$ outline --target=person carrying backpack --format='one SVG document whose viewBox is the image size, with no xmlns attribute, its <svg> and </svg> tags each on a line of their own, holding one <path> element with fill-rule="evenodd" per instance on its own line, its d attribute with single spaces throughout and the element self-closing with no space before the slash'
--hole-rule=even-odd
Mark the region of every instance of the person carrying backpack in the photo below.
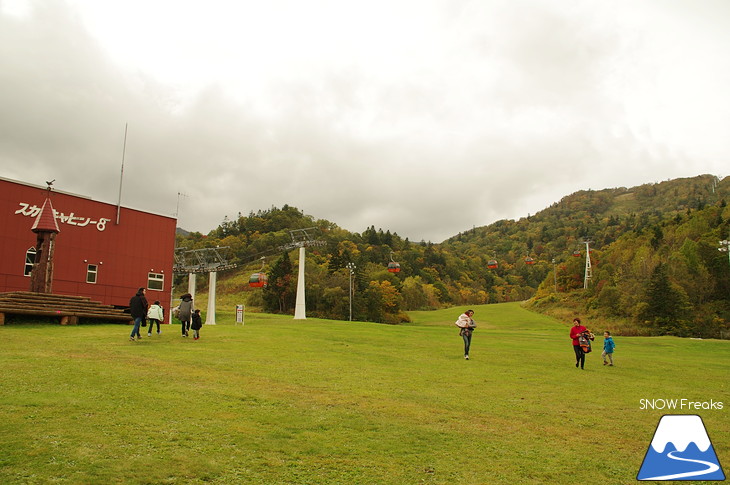
<svg viewBox="0 0 730 485">
<path fill-rule="evenodd" d="M 581 324 L 581 319 L 577 317 L 573 319 L 573 326 L 570 330 L 570 336 L 573 346 L 576 359 L 575 367 L 578 368 L 584 369 L 585 359 L 585 354 L 591 351 L 590 341 L 594 339 L 593 335 L 586 327 Z"/>
<path fill-rule="evenodd" d="M 474 311 L 472 310 L 468 310 L 460 315 L 455 324 L 456 326 L 460 328 L 459 335 L 463 338 L 464 344 L 464 356 L 465 360 L 469 360 L 469 353 L 472 334 L 477 325 L 472 318 Z"/>
<path fill-rule="evenodd" d="M 193 301 L 192 296 L 189 292 L 181 296 L 181 302 L 179 306 L 179 315 L 178 317 L 181 322 L 182 337 L 187 337 L 189 333 L 191 323 L 191 319 L 193 311 Z"/>
</svg>

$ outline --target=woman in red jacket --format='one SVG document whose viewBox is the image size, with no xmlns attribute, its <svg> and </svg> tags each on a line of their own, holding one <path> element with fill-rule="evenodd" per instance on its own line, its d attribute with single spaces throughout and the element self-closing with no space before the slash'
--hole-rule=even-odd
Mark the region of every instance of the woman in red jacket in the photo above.
<svg viewBox="0 0 730 485">
<path fill-rule="evenodd" d="M 570 330 L 570 339 L 571 337 L 576 358 L 576 362 L 575 366 L 583 369 L 585 361 L 585 354 L 579 342 L 579 338 L 582 333 L 587 331 L 586 327 L 583 326 L 580 319 L 576 317 L 573 321 L 573 326 Z"/>
</svg>

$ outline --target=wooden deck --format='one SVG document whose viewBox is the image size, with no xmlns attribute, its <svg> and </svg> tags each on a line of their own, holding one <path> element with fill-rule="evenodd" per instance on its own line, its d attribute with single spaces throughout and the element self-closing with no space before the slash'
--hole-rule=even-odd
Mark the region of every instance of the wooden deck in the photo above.
<svg viewBox="0 0 730 485">
<path fill-rule="evenodd" d="M 45 317 L 53 320 L 57 319 L 58 323 L 62 325 L 76 325 L 87 320 L 104 323 L 132 323 L 131 315 L 121 310 L 86 297 L 28 292 L 11 292 L 9 293 L 0 293 L 0 325 L 5 325 L 5 315 L 23 315 Z"/>
</svg>

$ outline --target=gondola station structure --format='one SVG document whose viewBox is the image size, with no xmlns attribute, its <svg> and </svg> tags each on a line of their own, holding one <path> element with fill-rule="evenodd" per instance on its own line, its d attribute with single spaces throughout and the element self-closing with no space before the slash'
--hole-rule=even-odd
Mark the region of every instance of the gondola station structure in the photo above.
<svg viewBox="0 0 730 485">
<path fill-rule="evenodd" d="M 158 299 L 166 309 L 170 306 L 177 220 L 173 217 L 161 215 L 97 201 L 85 196 L 54 190 L 51 181 L 44 187 L 0 177 L 0 259 L 0 324 L 6 323 L 5 315 L 19 314 L 60 317 L 62 323 L 83 323 L 84 319 L 128 321 L 130 316 L 123 313 L 138 288 L 147 288 L 146 298 L 151 303 Z M 169 310 L 165 316 L 169 323 Z"/>
</svg>

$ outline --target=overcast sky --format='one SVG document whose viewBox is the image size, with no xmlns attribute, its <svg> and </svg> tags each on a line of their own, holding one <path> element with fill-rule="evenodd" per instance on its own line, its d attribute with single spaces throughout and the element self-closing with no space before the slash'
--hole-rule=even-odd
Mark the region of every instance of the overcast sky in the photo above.
<svg viewBox="0 0 730 485">
<path fill-rule="evenodd" d="M 37 184 L 56 178 L 55 188 L 117 203 L 125 129 L 128 123 L 122 205 L 177 217 L 180 228 L 207 233 L 228 217 L 286 204 L 357 233 L 372 225 L 414 240 L 439 242 L 466 229 L 534 214 L 574 191 L 636 185 L 704 174 L 727 175 L 730 164 L 730 0 L 639 0 L 369 0 L 205 0 L 0 0 L 0 176 Z"/>
</svg>

